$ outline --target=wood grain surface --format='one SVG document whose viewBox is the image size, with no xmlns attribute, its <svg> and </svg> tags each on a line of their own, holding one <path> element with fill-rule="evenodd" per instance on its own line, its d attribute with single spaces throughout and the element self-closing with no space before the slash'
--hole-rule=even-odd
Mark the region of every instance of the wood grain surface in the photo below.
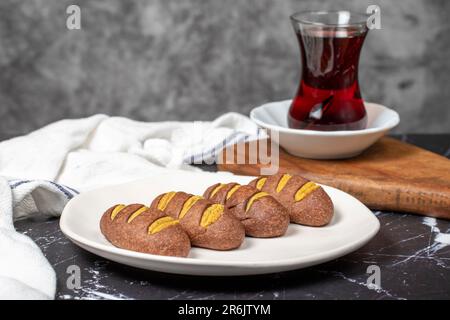
<svg viewBox="0 0 450 320">
<path fill-rule="evenodd" d="M 354 196 L 372 209 L 389 210 L 414 213 L 441 218 L 450 219 L 450 160 L 444 157 L 415 146 L 388 137 L 384 137 L 358 157 L 342 160 L 313 160 L 296 157 L 289 154 L 280 148 L 279 157 L 279 171 L 300 175 L 317 182 L 338 188 Z M 260 175 L 260 169 L 264 166 L 258 162 L 249 164 L 248 145 L 243 148 L 231 147 L 222 151 L 220 156 L 223 163 L 218 165 L 219 170 L 228 171 L 242 175 Z M 233 159 L 245 159 L 244 163 L 237 163 Z M 235 157 L 230 157 L 232 152 Z"/>
</svg>

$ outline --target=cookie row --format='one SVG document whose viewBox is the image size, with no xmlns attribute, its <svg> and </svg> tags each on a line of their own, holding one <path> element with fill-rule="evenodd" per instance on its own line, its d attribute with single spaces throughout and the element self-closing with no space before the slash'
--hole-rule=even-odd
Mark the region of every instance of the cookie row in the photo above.
<svg viewBox="0 0 450 320">
<path fill-rule="evenodd" d="M 219 250 L 228 250 L 238 248 L 242 243 L 245 236 L 244 228 L 237 218 L 229 212 L 223 205 L 212 202 L 200 196 L 188 194 L 184 192 L 168 192 L 155 198 L 149 208 L 158 210 L 179 221 L 181 226 L 187 234 L 193 246 Z"/>
<path fill-rule="evenodd" d="M 242 243 L 245 235 L 262 238 L 283 236 L 290 222 L 313 226 L 321 226 L 329 223 L 333 214 L 333 204 L 328 196 L 320 186 L 299 176 L 281 174 L 268 177 L 260 177 L 245 185 L 240 185 L 236 183 L 218 184 L 209 187 L 204 193 L 204 197 L 183 192 L 170 192 L 159 195 L 149 207 L 139 204 L 114 206 L 105 212 L 100 223 L 102 232 L 109 241 L 116 246 L 130 250 L 163 255 L 188 256 L 190 245 L 217 250 L 228 250 L 238 248 Z"/>
<path fill-rule="evenodd" d="M 110 243 L 117 247 L 134 251 L 160 255 L 186 257 L 189 253 L 191 247 L 191 243 L 188 236 L 180 225 L 178 220 L 168 216 L 161 211 L 151 209 L 141 204 L 137 204 L 125 205 L 119 204 L 108 209 L 103 215 L 100 222 L 100 228 L 102 233 Z"/>
<path fill-rule="evenodd" d="M 251 181 L 248 185 L 240 185 L 236 183 L 221 184 L 219 183 L 209 187 L 204 193 L 204 197 L 216 203 L 222 204 L 243 223 L 247 236 L 260 237 L 276 237 L 281 236 L 286 232 L 289 222 L 310 226 L 322 226 L 327 224 L 331 221 L 334 210 L 333 203 L 322 187 L 300 176 L 293 176 L 289 174 L 279 174 L 267 177 L 260 177 Z"/>
<path fill-rule="evenodd" d="M 317 227 L 327 225 L 332 219 L 334 211 L 334 207 L 330 198 L 323 188 L 315 183 L 300 176 L 287 174 L 278 174 L 266 177 L 259 177 L 251 181 L 249 185 L 254 187 L 260 191 L 268 193 L 272 196 L 287 209 L 292 223 Z"/>
<path fill-rule="evenodd" d="M 116 205 L 108 209 L 103 215 L 100 222 L 101 231 L 108 241 L 120 248 L 141 252 L 161 255 L 178 256 L 188 256 L 191 245 L 216 250 L 230 250 L 239 247 L 243 242 L 245 235 L 244 227 L 237 218 L 232 215 L 223 205 L 211 202 L 200 196 L 192 195 L 182 192 L 169 192 L 156 197 L 149 208 L 141 204 L 121 205 Z"/>
</svg>

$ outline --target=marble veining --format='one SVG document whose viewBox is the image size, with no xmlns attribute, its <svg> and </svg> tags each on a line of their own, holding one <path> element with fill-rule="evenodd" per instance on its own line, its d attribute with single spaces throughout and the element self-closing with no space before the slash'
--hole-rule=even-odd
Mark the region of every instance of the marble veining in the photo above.
<svg viewBox="0 0 450 320">
<path fill-rule="evenodd" d="M 380 287 L 373 286 L 372 284 L 367 284 L 367 283 L 363 281 L 359 281 L 353 278 L 349 278 L 342 273 L 343 272 L 333 271 L 329 272 L 325 271 L 323 271 L 323 273 L 328 274 L 330 274 L 336 277 L 340 278 L 353 284 L 358 284 L 356 285 L 362 286 L 368 289 L 369 290 L 373 290 L 380 294 L 384 294 L 384 297 L 392 298 L 398 300 L 406 300 L 405 298 L 399 297 L 394 295 L 388 291 Z"/>
</svg>

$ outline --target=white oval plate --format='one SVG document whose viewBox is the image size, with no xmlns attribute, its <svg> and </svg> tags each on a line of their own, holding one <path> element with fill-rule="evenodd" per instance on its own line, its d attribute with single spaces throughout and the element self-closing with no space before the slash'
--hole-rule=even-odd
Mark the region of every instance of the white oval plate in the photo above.
<svg viewBox="0 0 450 320">
<path fill-rule="evenodd" d="M 86 192 L 75 197 L 65 207 L 60 220 L 60 226 L 63 233 L 76 244 L 89 251 L 104 258 L 135 267 L 162 272 L 191 275 L 213 275 L 224 276 L 272 273 L 302 268 L 325 262 L 342 256 L 359 248 L 369 241 L 379 230 L 379 221 L 368 208 L 355 198 L 335 188 L 323 186 L 334 202 L 335 214 L 331 223 L 327 227 L 315 228 L 291 224 L 285 236 L 271 239 L 259 239 L 246 237 L 241 247 L 235 250 L 223 252 L 193 247 L 188 258 L 160 256 L 135 252 L 114 247 L 100 233 L 99 222 L 104 211 L 116 203 L 143 203 L 148 205 L 156 196 L 167 191 L 180 190 L 195 194 L 202 194 L 207 187 L 218 182 L 237 182 L 243 184 L 248 183 L 253 177 L 197 172 L 172 172 L 159 175 L 152 178 Z"/>
<path fill-rule="evenodd" d="M 265 104 L 252 110 L 249 117 L 260 127 L 268 129 L 279 134 L 279 144 L 289 153 L 300 157 L 316 159 L 339 159 L 352 157 L 358 155 L 373 144 L 391 129 L 398 125 L 400 119 L 398 113 L 393 110 L 381 105 L 373 103 L 365 102 L 365 105 L 368 117 L 368 124 L 367 128 L 362 130 L 330 131 L 305 130 L 288 128 L 287 121 L 288 110 L 291 104 L 291 100 L 284 100 L 286 101 L 273 102 Z"/>
</svg>

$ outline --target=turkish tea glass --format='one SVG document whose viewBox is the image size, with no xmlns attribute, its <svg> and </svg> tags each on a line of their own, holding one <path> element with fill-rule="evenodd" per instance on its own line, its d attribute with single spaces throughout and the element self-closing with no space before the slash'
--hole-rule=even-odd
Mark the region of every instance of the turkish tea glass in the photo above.
<svg viewBox="0 0 450 320">
<path fill-rule="evenodd" d="M 347 11 L 321 12 L 301 12 L 291 15 L 291 21 L 297 36 L 300 47 L 302 71 L 299 88 L 288 113 L 288 124 L 290 128 L 329 131 L 340 130 L 357 130 L 366 128 L 367 122 L 367 115 L 358 82 L 358 68 L 360 53 L 368 31 L 366 23 L 368 16 Z"/>
</svg>

